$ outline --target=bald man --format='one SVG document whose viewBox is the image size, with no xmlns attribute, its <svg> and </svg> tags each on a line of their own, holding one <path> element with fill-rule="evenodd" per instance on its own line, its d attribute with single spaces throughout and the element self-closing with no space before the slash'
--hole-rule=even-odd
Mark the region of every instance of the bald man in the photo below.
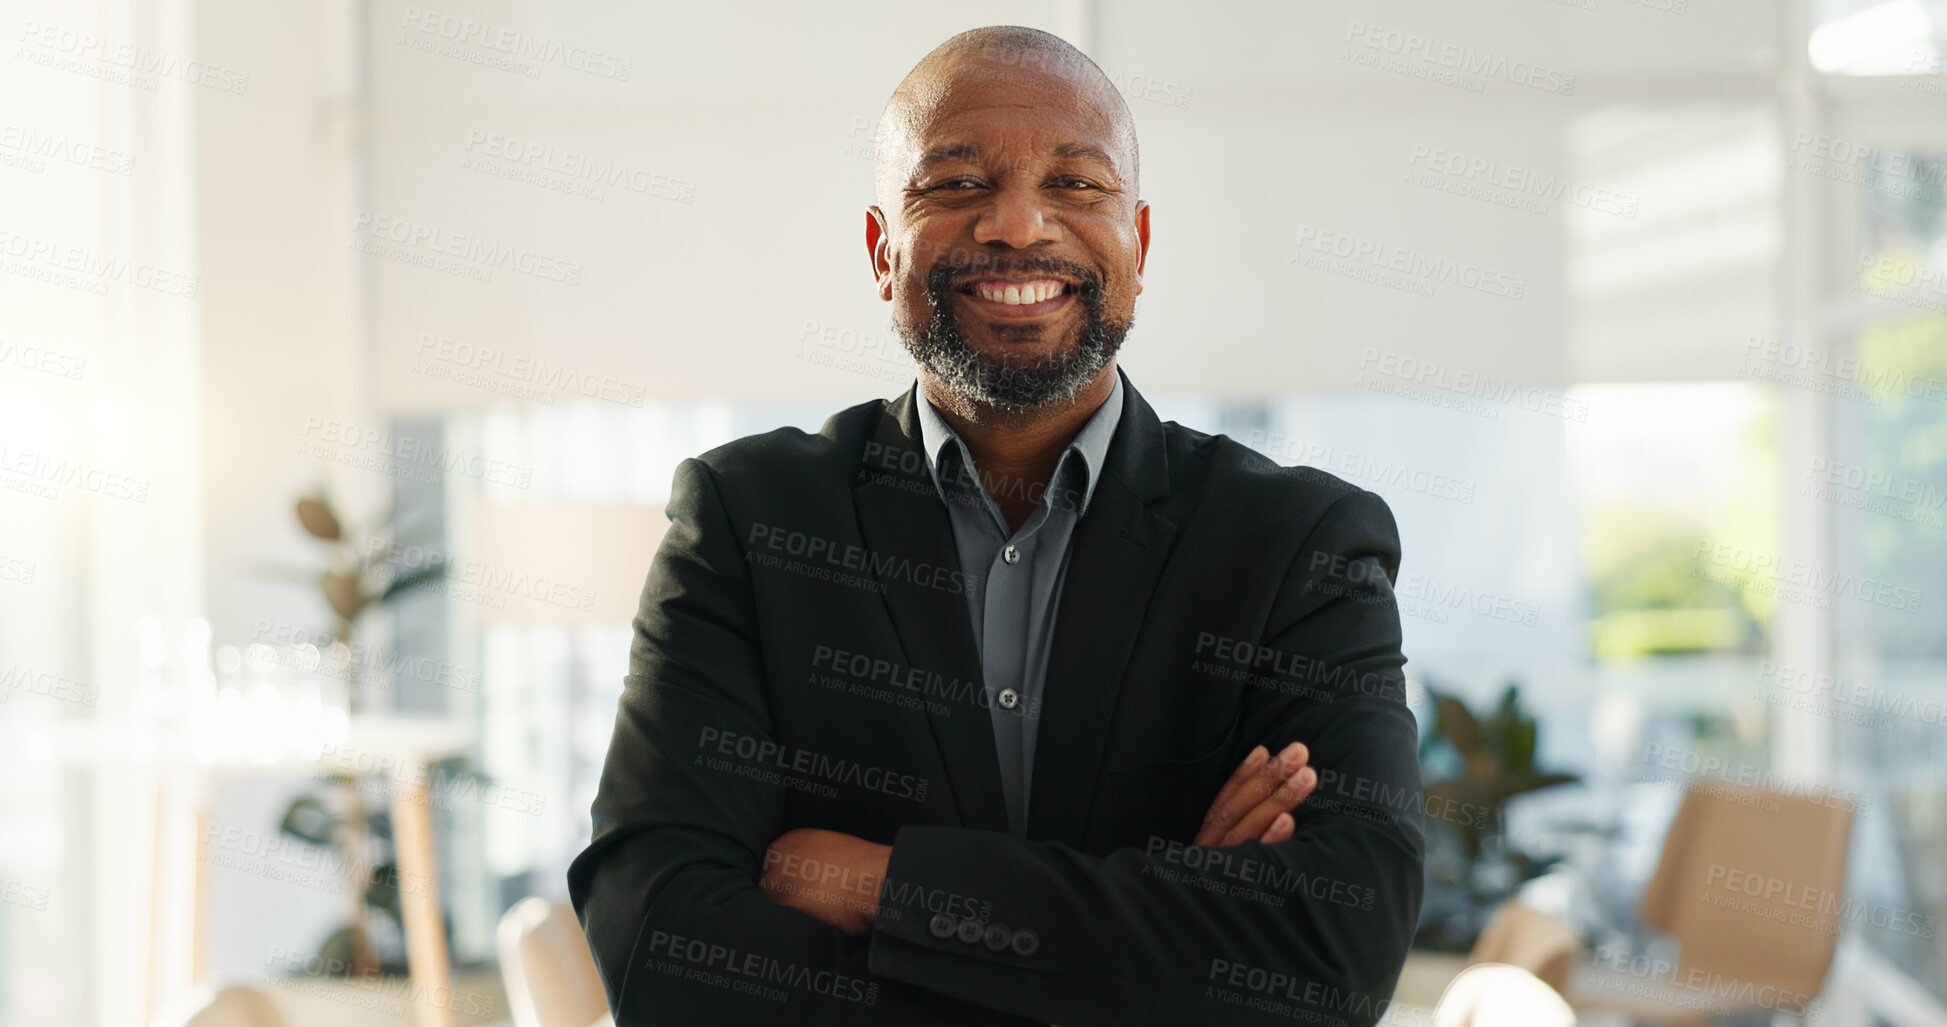
<svg viewBox="0 0 1947 1027">
<path fill-rule="evenodd" d="M 915 66 L 886 105 L 864 238 L 877 290 L 919 369 L 907 393 L 838 411 L 816 436 L 786 428 L 727 444 L 679 465 L 668 509 L 671 525 L 648 574 L 589 845 L 568 871 L 571 894 L 619 1024 L 1373 1024 L 1386 1010 L 1418 916 L 1423 846 L 1415 725 L 1403 697 L 1396 523 L 1380 498 L 1315 469 L 1283 468 L 1231 440 L 1160 421 L 1114 360 L 1132 322 L 1151 235 L 1132 118 L 1119 92 L 1085 55 L 1046 32 L 1007 25 L 957 34 Z"/>
</svg>

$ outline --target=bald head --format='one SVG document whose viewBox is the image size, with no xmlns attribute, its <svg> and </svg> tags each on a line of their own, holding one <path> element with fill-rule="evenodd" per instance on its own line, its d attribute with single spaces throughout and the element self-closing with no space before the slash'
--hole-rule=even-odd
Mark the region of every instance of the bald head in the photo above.
<svg viewBox="0 0 1947 1027">
<path fill-rule="evenodd" d="M 1133 118 L 1124 98 L 1100 67 L 1076 47 L 1050 32 L 1023 26 L 990 26 L 963 31 L 945 41 L 919 61 L 895 89 L 882 112 L 874 162 L 876 195 L 886 211 L 898 211 L 897 195 L 911 177 L 921 146 L 935 122 L 956 110 L 956 92 L 1000 82 L 1035 86 L 1062 95 L 1067 105 L 1096 121 L 1112 144 L 1111 151 L 1131 195 L 1138 195 L 1139 155 Z"/>
</svg>

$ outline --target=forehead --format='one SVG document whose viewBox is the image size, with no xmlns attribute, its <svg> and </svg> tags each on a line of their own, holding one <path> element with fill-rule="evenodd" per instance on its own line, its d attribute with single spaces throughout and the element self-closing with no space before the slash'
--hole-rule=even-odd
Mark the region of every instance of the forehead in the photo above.
<svg viewBox="0 0 1947 1027">
<path fill-rule="evenodd" d="M 917 165 L 925 156 L 953 152 L 962 144 L 974 144 L 983 155 L 1002 150 L 1054 153 L 1067 146 L 1075 156 L 1086 156 L 1088 147 L 1105 153 L 1118 165 L 1122 164 L 1123 132 L 1110 99 L 1101 95 L 1103 86 L 1057 65 L 986 60 L 953 61 L 917 89 L 900 127 L 907 144 L 909 164 Z"/>
</svg>

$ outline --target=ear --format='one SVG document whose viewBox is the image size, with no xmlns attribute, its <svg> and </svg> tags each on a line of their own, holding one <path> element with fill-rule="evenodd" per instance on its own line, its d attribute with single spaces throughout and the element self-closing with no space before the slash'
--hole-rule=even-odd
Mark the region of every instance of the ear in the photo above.
<svg viewBox="0 0 1947 1027">
<path fill-rule="evenodd" d="M 893 278 L 889 234 L 882 210 L 876 205 L 868 206 L 865 229 L 868 254 L 878 293 L 882 301 L 892 300 Z"/>
<path fill-rule="evenodd" d="M 1145 201 L 1138 200 L 1135 217 L 1139 248 L 1139 256 L 1135 279 L 1136 292 L 1139 296 L 1143 290 L 1142 275 L 1150 242 L 1150 205 Z"/>
</svg>

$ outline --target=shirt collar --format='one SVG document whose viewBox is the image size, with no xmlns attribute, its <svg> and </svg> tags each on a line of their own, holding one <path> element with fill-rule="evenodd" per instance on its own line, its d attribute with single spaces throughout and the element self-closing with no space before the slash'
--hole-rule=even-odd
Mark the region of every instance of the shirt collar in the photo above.
<svg viewBox="0 0 1947 1027">
<path fill-rule="evenodd" d="M 1085 513 L 1106 458 L 1106 453 L 1122 413 L 1122 371 L 1117 367 L 1111 393 L 1095 411 L 1064 450 L 1052 478 L 1059 482 L 1072 457 L 1081 461 L 1086 477 L 1078 513 Z M 963 441 L 926 397 L 923 390 L 916 389 L 923 450 L 933 480 L 944 497 L 946 490 L 940 475 L 940 463 L 946 446 L 957 443 L 964 466 L 973 466 L 971 454 Z"/>
</svg>

